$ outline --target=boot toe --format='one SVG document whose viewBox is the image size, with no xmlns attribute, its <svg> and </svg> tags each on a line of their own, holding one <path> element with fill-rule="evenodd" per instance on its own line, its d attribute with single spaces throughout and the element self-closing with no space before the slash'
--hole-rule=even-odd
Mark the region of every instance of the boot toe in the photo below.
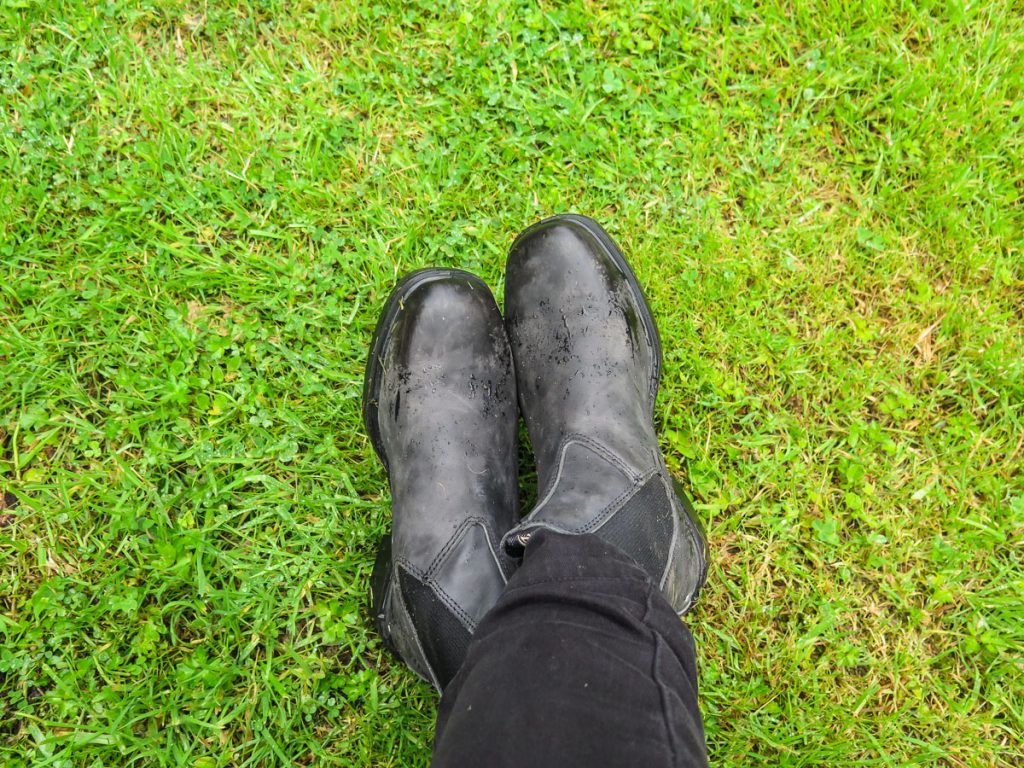
<svg viewBox="0 0 1024 768">
<path fill-rule="evenodd" d="M 529 287 L 553 298 L 558 297 L 566 304 L 569 297 L 601 294 L 616 290 L 625 277 L 596 236 L 578 221 L 562 217 L 557 217 L 539 223 L 522 234 L 512 246 L 506 268 L 507 297 L 513 298 L 520 289 Z"/>
<path fill-rule="evenodd" d="M 481 355 L 492 357 L 497 351 L 500 355 L 503 338 L 489 329 L 500 329 L 500 315 L 487 289 L 473 280 L 459 276 L 438 278 L 424 284 L 403 300 L 401 310 L 396 318 L 387 352 L 387 360 L 393 364 L 409 365 L 447 360 L 454 351 L 460 359 L 470 363 Z"/>
</svg>

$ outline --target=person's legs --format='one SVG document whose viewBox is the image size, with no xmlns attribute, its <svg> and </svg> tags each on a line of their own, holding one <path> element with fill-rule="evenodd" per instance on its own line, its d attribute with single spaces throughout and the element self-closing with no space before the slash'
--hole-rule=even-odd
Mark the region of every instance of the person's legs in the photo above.
<svg viewBox="0 0 1024 768">
<path fill-rule="evenodd" d="M 479 625 L 462 668 L 445 691 L 439 711 L 434 760 L 435 768 L 477 765 L 500 766 L 700 766 L 708 764 L 698 700 L 694 642 L 687 628 L 644 570 L 622 552 L 593 535 L 575 536 L 540 530 L 527 545 L 523 563 L 495 605 Z"/>
<path fill-rule="evenodd" d="M 501 539 L 506 552 L 525 561 L 478 627 L 462 668 L 442 699 L 435 750 L 436 765 L 683 766 L 707 764 L 697 699 L 693 639 L 679 618 L 695 604 L 707 573 L 706 541 L 689 502 L 671 476 L 659 448 L 653 416 L 661 369 L 661 347 L 653 315 L 636 278 L 618 247 L 596 221 L 566 214 L 546 220 L 525 230 L 513 243 L 506 266 L 505 321 L 516 371 L 519 402 L 537 464 L 540 499 L 531 512 Z"/>
<path fill-rule="evenodd" d="M 527 229 L 514 243 L 506 266 L 505 328 L 485 284 L 464 273 L 438 269 L 406 278 L 391 296 L 375 334 L 364 394 L 364 417 L 375 448 L 389 473 L 393 502 L 392 546 L 383 545 L 373 579 L 374 618 L 387 646 L 443 693 L 435 745 L 436 765 L 647 766 L 706 764 L 702 724 L 697 702 L 693 639 L 679 617 L 694 606 L 707 574 L 707 544 L 691 505 L 669 472 L 657 441 L 653 416 L 661 366 L 661 348 L 653 316 L 630 266 L 606 232 L 588 218 L 556 216 Z M 540 498 L 533 510 L 516 524 L 515 393 L 537 462 Z"/>
</svg>

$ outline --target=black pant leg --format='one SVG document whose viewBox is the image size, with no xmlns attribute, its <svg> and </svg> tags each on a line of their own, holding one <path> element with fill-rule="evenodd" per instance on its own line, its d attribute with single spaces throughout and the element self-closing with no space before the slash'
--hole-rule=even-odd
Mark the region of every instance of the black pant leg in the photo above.
<svg viewBox="0 0 1024 768">
<path fill-rule="evenodd" d="M 476 766 L 597 766 L 707 766 L 703 725 L 697 702 L 697 678 L 694 641 L 689 631 L 645 573 L 622 552 L 591 535 L 570 536 L 542 531 L 529 543 L 523 563 L 492 610 L 483 619 L 472 640 L 465 663 L 446 690 L 439 706 L 433 768 Z"/>
</svg>

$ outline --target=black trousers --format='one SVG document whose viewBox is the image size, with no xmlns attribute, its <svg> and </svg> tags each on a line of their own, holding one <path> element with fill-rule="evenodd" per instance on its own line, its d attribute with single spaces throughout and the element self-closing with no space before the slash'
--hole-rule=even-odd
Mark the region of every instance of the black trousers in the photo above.
<svg viewBox="0 0 1024 768">
<path fill-rule="evenodd" d="M 645 573 L 622 552 L 591 535 L 567 536 L 543 531 L 532 538 L 522 564 L 491 611 L 483 619 L 472 640 L 465 663 L 445 691 L 440 704 L 434 750 L 433 767 L 497 766 L 564 767 L 639 766 L 707 766 L 703 724 L 697 701 L 697 677 L 694 642 L 690 632 Z"/>
</svg>

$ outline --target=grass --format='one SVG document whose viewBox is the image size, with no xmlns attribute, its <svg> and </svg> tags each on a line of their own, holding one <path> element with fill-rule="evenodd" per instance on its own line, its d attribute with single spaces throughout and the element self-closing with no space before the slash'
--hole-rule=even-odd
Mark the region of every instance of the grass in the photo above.
<svg viewBox="0 0 1024 768">
<path fill-rule="evenodd" d="M 0 763 L 6 766 L 118 766 L 427 765 L 436 696 L 385 653 L 368 624 L 364 602 L 376 540 L 388 526 L 388 484 L 359 423 L 362 365 L 377 312 L 400 274 L 431 263 L 476 270 L 500 292 L 504 253 L 518 229 L 551 212 L 573 210 L 599 218 L 622 244 L 648 291 L 667 351 L 658 415 L 664 448 L 710 527 L 713 563 L 705 600 L 690 620 L 700 648 L 702 701 L 715 765 L 1018 766 L 1024 753 L 1024 216 L 1024 10 L 1015 2 L 541 2 L 111 1 L 9 0 L 0 4 L 0 382 Z"/>
</svg>

